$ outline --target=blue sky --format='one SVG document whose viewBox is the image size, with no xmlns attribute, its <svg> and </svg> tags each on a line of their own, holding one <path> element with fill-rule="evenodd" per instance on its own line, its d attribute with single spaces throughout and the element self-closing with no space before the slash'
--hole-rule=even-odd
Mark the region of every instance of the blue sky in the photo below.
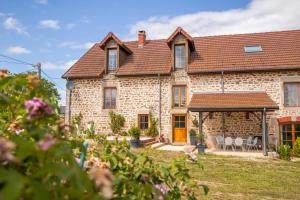
<svg viewBox="0 0 300 200">
<path fill-rule="evenodd" d="M 110 31 L 114 32 L 118 37 L 124 40 L 134 40 L 138 30 L 146 30 L 147 38 L 153 39 L 167 37 L 177 26 L 181 26 L 193 36 L 240 33 L 284 30 L 300 28 L 300 15 L 298 10 L 300 0 L 289 0 L 289 4 L 284 0 L 175 0 L 171 1 L 153 0 L 149 1 L 133 0 L 122 1 L 112 0 L 108 1 L 84 0 L 0 0 L 0 53 L 32 63 L 42 62 L 43 71 L 53 78 L 59 78 L 69 66 L 73 63 L 90 47 L 92 43 L 100 41 Z M 0 57 L 0 68 L 6 68 L 15 73 L 31 70 L 31 66 L 10 63 L 7 59 Z M 56 84 L 60 93 L 64 96 L 65 81 L 61 79 L 52 79 Z"/>
</svg>

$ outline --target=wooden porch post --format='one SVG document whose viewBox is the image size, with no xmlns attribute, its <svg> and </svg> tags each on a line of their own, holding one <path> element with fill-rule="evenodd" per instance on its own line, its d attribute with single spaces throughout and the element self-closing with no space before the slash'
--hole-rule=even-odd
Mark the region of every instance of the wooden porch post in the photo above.
<svg viewBox="0 0 300 200">
<path fill-rule="evenodd" d="M 267 143 L 268 140 L 267 139 L 268 135 L 267 130 L 266 113 L 266 109 L 265 107 L 262 113 L 262 132 L 263 148 L 263 154 L 264 156 L 268 156 L 268 152 Z"/>
<path fill-rule="evenodd" d="M 199 112 L 199 133 L 202 133 L 203 129 L 203 123 L 202 112 Z"/>
<path fill-rule="evenodd" d="M 225 124 L 225 119 L 224 112 L 222 112 L 222 123 L 221 121 L 222 124 L 221 125 L 223 138 L 225 139 L 225 128 L 224 130 L 225 126 L 224 128 Z"/>
</svg>

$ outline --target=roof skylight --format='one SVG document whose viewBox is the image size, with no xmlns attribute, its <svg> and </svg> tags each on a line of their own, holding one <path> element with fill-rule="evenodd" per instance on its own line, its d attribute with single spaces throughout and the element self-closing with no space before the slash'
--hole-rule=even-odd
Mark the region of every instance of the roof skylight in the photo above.
<svg viewBox="0 0 300 200">
<path fill-rule="evenodd" d="M 251 53 L 262 52 L 263 51 L 261 45 L 248 45 L 244 47 L 245 54 L 246 53 Z"/>
</svg>

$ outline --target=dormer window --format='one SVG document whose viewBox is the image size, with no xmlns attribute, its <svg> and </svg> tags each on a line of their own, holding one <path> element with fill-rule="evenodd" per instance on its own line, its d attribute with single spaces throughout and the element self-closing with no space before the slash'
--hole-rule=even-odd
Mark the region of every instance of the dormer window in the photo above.
<svg viewBox="0 0 300 200">
<path fill-rule="evenodd" d="M 188 69 L 189 60 L 191 53 L 195 51 L 195 48 L 193 38 L 185 31 L 180 27 L 178 27 L 171 35 L 166 41 L 169 47 L 172 52 L 172 68 L 173 70 L 186 68 L 187 71 Z"/>
<path fill-rule="evenodd" d="M 175 56 L 175 69 L 181 69 L 185 67 L 185 62 L 186 64 L 185 57 L 185 45 L 183 44 L 179 44 L 175 45 L 174 58 Z"/>
<path fill-rule="evenodd" d="M 111 32 L 100 42 L 99 47 L 104 51 L 105 51 L 106 56 L 104 60 L 105 66 L 106 66 L 105 73 L 109 73 L 110 72 L 115 71 L 123 64 L 125 60 L 128 55 L 132 54 L 132 51 L 118 38 Z"/>
<path fill-rule="evenodd" d="M 108 71 L 114 71 L 117 67 L 117 49 L 115 48 L 110 48 L 112 49 L 108 49 Z"/>
</svg>

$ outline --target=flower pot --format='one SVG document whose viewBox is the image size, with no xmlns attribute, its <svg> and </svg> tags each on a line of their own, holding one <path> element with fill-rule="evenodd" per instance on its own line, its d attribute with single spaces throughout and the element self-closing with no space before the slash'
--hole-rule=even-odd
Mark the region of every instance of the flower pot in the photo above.
<svg viewBox="0 0 300 200">
<path fill-rule="evenodd" d="M 205 153 L 205 145 L 203 144 L 198 144 L 197 147 L 198 149 L 198 153 L 203 154 Z"/>
<path fill-rule="evenodd" d="M 190 144 L 192 145 L 196 145 L 196 135 L 190 135 Z"/>
<path fill-rule="evenodd" d="M 141 146 L 141 141 L 139 140 L 130 140 L 130 143 L 131 147 L 136 148 L 142 147 Z"/>
</svg>

